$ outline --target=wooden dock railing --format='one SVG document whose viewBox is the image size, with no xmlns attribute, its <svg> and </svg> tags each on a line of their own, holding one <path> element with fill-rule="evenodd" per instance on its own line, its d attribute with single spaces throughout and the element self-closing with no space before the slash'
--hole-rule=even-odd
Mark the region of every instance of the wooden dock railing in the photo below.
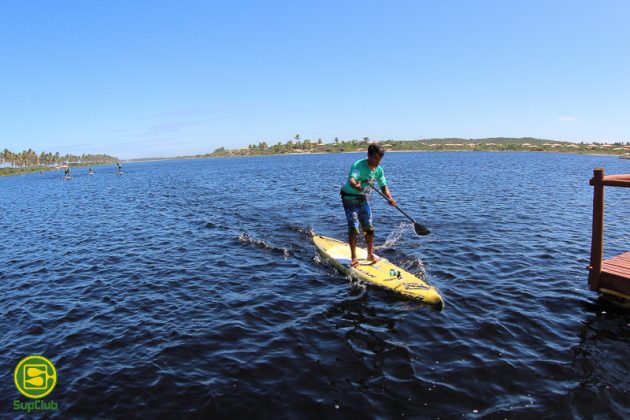
<svg viewBox="0 0 630 420">
<path fill-rule="evenodd" d="M 630 251 L 605 261 L 603 259 L 604 219 L 604 186 L 630 187 L 630 174 L 613 175 L 605 176 L 603 168 L 595 168 L 593 177 L 590 181 L 590 185 L 594 187 L 591 255 L 589 268 L 589 285 L 591 290 L 611 294 L 621 298 L 630 299 Z"/>
</svg>

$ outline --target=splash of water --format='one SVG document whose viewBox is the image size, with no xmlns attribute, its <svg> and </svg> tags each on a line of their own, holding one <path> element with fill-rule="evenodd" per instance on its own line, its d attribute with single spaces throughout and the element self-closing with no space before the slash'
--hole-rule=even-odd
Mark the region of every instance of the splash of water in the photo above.
<svg viewBox="0 0 630 420">
<path fill-rule="evenodd" d="M 425 281 L 427 281 L 428 276 L 427 275 L 426 268 L 423 262 L 418 257 L 414 256 L 411 259 L 410 269 L 414 274 L 420 278 Z"/>
<path fill-rule="evenodd" d="M 347 274 L 346 277 L 351 287 L 359 289 L 365 291 L 367 287 L 366 283 L 357 277 L 351 274 Z"/>
<path fill-rule="evenodd" d="M 244 232 L 241 232 L 239 239 L 241 242 L 259 246 L 267 250 L 280 253 L 287 259 L 292 253 L 286 248 L 277 247 L 263 240 L 254 238 Z"/>
<path fill-rule="evenodd" d="M 302 234 L 309 235 L 307 236 L 312 237 L 316 235 L 316 233 L 311 226 L 305 228 L 298 225 L 291 224 L 287 226 L 292 230 Z"/>
<path fill-rule="evenodd" d="M 414 224 L 406 222 L 401 222 L 388 236 L 385 242 L 381 245 L 375 246 L 375 250 L 379 250 L 388 249 L 394 248 L 403 237 L 407 233 L 414 232 Z"/>
</svg>

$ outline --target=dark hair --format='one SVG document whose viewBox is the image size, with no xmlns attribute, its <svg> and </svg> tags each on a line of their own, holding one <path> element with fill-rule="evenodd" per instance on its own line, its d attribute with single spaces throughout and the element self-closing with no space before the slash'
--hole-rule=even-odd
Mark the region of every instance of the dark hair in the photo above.
<svg viewBox="0 0 630 420">
<path fill-rule="evenodd" d="M 368 155 L 373 156 L 376 154 L 380 155 L 381 157 L 385 154 L 385 149 L 379 144 L 374 143 L 369 145 L 368 150 Z"/>
</svg>

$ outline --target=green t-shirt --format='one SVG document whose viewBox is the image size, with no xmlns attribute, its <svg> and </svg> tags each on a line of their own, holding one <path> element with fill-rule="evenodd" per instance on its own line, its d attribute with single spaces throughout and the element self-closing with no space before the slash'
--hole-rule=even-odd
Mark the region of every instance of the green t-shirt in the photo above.
<svg viewBox="0 0 630 420">
<path fill-rule="evenodd" d="M 359 195 L 361 192 L 352 187 L 350 183 L 350 178 L 353 178 L 361 183 L 361 187 L 365 188 L 369 186 L 368 181 L 376 181 L 381 188 L 387 185 L 383 170 L 381 166 L 377 166 L 377 169 L 371 170 L 368 165 L 366 158 L 355 162 L 352 166 L 349 172 L 348 179 L 343 187 L 343 191 L 348 194 Z"/>
</svg>

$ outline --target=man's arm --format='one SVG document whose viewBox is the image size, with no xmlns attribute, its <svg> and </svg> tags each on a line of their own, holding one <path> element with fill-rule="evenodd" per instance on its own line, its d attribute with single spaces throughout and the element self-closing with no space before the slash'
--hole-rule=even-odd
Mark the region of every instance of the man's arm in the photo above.
<svg viewBox="0 0 630 420">
<path fill-rule="evenodd" d="M 363 191 L 363 189 L 360 182 L 355 179 L 356 178 L 350 177 L 349 181 L 351 186 L 355 189 L 359 191 Z"/>
<path fill-rule="evenodd" d="M 394 200 L 387 186 L 388 185 L 386 185 L 381 188 L 382 193 L 388 198 L 389 202 L 390 205 L 394 206 L 398 205 L 397 204 L 396 200 Z"/>
</svg>

